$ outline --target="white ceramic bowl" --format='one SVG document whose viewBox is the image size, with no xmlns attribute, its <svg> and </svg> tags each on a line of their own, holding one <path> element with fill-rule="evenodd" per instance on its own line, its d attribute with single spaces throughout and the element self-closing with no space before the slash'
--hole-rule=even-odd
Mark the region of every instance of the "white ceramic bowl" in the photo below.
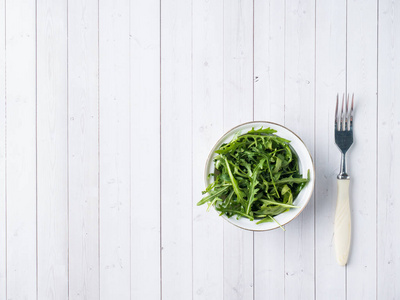
<svg viewBox="0 0 400 300">
<path fill-rule="evenodd" d="M 274 133 L 283 138 L 290 140 L 290 145 L 297 154 L 299 159 L 299 168 L 300 172 L 303 176 L 307 176 L 307 171 L 310 170 L 310 180 L 297 196 L 294 200 L 294 205 L 299 207 L 297 208 L 292 208 L 288 211 L 276 216 L 275 219 L 282 225 L 286 224 L 297 217 L 307 205 L 313 193 L 315 178 L 315 171 L 312 158 L 309 151 L 304 143 L 294 132 L 283 126 L 275 123 L 260 121 L 256 121 L 254 122 L 248 122 L 235 127 L 223 135 L 212 149 L 208 157 L 205 168 L 205 182 L 207 187 L 213 180 L 213 177 L 208 178 L 208 174 L 214 172 L 214 158 L 218 155 L 214 152 L 224 143 L 230 142 L 235 134 L 239 131 L 244 134 L 253 128 L 258 129 L 262 127 L 274 129 L 278 132 Z M 274 222 L 269 222 L 258 224 L 255 222 L 243 217 L 238 220 L 235 215 L 229 218 L 225 215 L 222 215 L 223 218 L 232 224 L 243 229 L 255 231 L 263 231 L 275 229 L 280 226 Z"/>
</svg>

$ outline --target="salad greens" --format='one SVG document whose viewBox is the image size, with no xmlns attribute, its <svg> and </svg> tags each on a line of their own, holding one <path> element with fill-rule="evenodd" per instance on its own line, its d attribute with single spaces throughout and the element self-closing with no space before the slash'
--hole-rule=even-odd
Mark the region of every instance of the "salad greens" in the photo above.
<svg viewBox="0 0 400 300">
<path fill-rule="evenodd" d="M 202 192 L 209 195 L 203 197 L 196 205 L 201 205 L 208 203 L 209 207 L 214 206 L 217 211 L 229 217 L 236 216 L 237 218 L 246 217 L 252 221 L 256 220 L 257 224 L 274 221 L 278 223 L 274 217 L 294 207 L 293 202 L 301 190 L 309 181 L 309 170 L 307 178 L 303 178 L 299 171 L 298 157 L 291 147 L 289 141 L 274 134 L 277 130 L 261 128 L 257 130 L 253 129 L 242 135 L 236 134 L 230 143 L 224 144 L 216 151 L 217 155 L 214 160 L 215 171 L 207 176 L 214 176 L 214 181 Z"/>
</svg>

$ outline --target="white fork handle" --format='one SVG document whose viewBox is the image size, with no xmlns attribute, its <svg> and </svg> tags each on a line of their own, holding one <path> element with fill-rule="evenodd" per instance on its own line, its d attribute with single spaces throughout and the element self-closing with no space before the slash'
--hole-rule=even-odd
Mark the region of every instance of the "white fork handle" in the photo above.
<svg viewBox="0 0 400 300">
<path fill-rule="evenodd" d="M 349 200 L 349 187 L 350 179 L 337 179 L 337 201 L 335 217 L 334 230 L 334 238 L 336 255 L 336 259 L 339 265 L 344 266 L 347 262 L 350 248 L 351 238 L 351 218 Z"/>
</svg>

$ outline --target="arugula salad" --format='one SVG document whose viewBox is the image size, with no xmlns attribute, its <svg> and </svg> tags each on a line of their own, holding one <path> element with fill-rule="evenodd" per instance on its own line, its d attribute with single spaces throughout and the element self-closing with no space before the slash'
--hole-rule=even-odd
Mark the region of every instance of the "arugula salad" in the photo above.
<svg viewBox="0 0 400 300">
<path fill-rule="evenodd" d="M 257 222 L 257 224 L 274 221 L 280 226 L 274 217 L 294 207 L 293 201 L 302 189 L 310 180 L 309 169 L 306 179 L 300 174 L 298 158 L 290 145 L 290 141 L 275 135 L 276 130 L 269 128 L 261 129 L 253 129 L 244 134 L 237 133 L 229 143 L 221 145 L 219 149 L 215 151 L 217 155 L 214 160 L 215 171 L 207 176 L 214 176 L 214 181 L 202 192 L 209 195 L 203 197 L 196 205 L 202 205 L 208 202 L 208 211 L 212 205 L 221 215 L 225 214 L 228 217 L 236 216 L 236 218 L 244 217 Z"/>
</svg>

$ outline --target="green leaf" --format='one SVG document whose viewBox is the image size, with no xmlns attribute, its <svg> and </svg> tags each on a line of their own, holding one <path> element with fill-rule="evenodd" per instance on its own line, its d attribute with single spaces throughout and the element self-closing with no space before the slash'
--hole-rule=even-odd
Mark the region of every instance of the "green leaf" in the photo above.
<svg viewBox="0 0 400 300">
<path fill-rule="evenodd" d="M 248 134 L 272 134 L 278 132 L 275 130 L 270 128 L 266 128 L 264 130 L 262 126 L 260 129 L 256 130 L 255 131 L 254 126 L 249 132 L 248 130 Z"/>
<path fill-rule="evenodd" d="M 281 191 L 281 194 L 282 196 L 289 192 L 291 192 L 290 187 L 289 189 L 288 185 L 284 185 Z"/>
<path fill-rule="evenodd" d="M 274 168 L 273 173 L 278 173 L 281 168 L 282 164 L 282 160 L 278 157 L 276 157 L 275 167 Z"/>
<path fill-rule="evenodd" d="M 306 179 L 299 173 L 299 161 L 297 156 L 290 145 L 290 141 L 275 135 L 276 131 L 270 128 L 253 128 L 243 135 L 239 131 L 229 143 L 225 143 L 215 151 L 218 155 L 214 159 L 215 174 L 210 174 L 215 180 L 202 193 L 209 193 L 199 201 L 198 205 L 208 203 L 209 207 L 214 206 L 216 210 L 228 217 L 236 216 L 236 218 L 244 217 L 251 220 L 258 219 L 257 223 L 276 221 L 273 217 L 295 207 L 293 202 L 302 189 L 310 180 L 309 170 Z"/>
<path fill-rule="evenodd" d="M 249 215 L 252 204 L 253 203 L 255 194 L 257 193 L 259 189 L 255 189 L 255 187 L 259 182 L 257 179 L 257 177 L 260 171 L 263 167 L 265 160 L 266 159 L 262 159 L 258 165 L 256 167 L 250 179 L 250 185 L 248 201 L 246 213 L 247 215 L 248 213 Z"/>
<path fill-rule="evenodd" d="M 228 174 L 231 180 L 232 185 L 236 195 L 241 203 L 244 204 L 244 198 L 243 200 L 244 194 L 243 190 L 242 192 L 241 190 L 237 183 L 237 182 L 234 176 L 231 171 L 229 164 L 229 163 L 226 157 L 224 157 L 225 162 L 225 166 L 228 172 Z"/>
<path fill-rule="evenodd" d="M 198 206 L 202 205 L 207 202 L 212 201 L 213 201 L 215 197 L 219 197 L 220 196 L 225 192 L 228 190 L 229 186 L 226 186 L 222 188 L 221 189 L 216 191 L 216 190 L 211 191 L 209 195 L 201 199 L 197 204 Z"/>
</svg>

